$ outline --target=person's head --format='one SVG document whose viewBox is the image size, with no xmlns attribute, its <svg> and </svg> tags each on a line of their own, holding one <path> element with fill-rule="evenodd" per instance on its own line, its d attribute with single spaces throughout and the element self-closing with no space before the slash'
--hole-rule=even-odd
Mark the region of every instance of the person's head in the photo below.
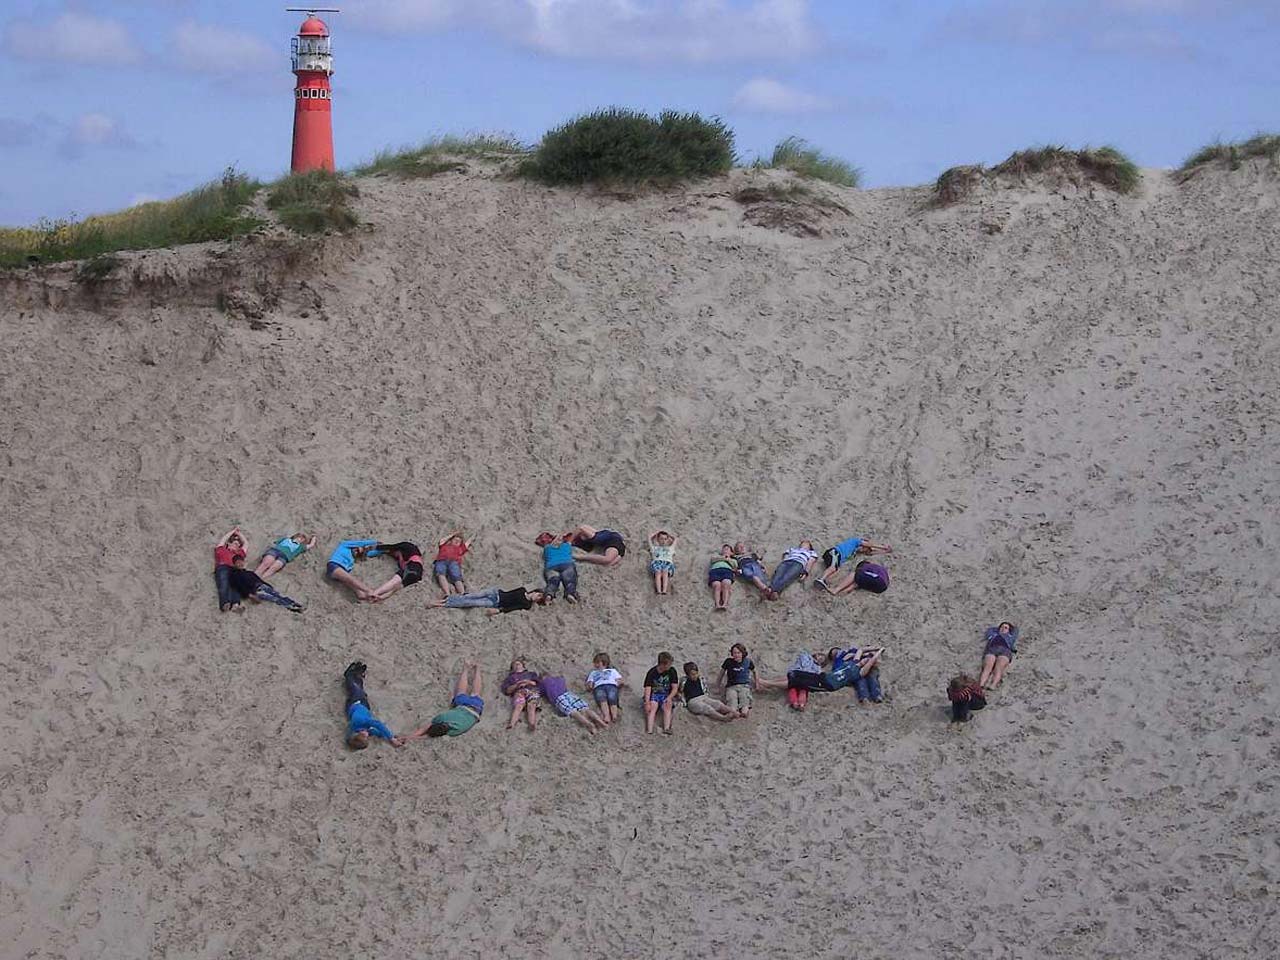
<svg viewBox="0 0 1280 960">
<path fill-rule="evenodd" d="M 544 531 L 539 533 L 534 542 L 538 547 L 544 547 L 552 543 L 559 538 L 549 532 Z"/>
<path fill-rule="evenodd" d="M 655 536 L 655 542 L 660 545 L 667 546 L 671 545 L 674 541 L 673 535 L 665 531 L 659 531 Z"/>
<path fill-rule="evenodd" d="M 747 548 L 744 542 L 738 541 L 733 546 L 734 553 L 739 554 L 744 554 L 747 552 Z"/>
<path fill-rule="evenodd" d="M 1007 635 L 1013 631 L 1014 625 L 1009 622 L 1001 622 L 998 627 L 998 632 L 1002 635 Z"/>
<path fill-rule="evenodd" d="M 548 596 L 544 590 L 538 589 L 526 590 L 526 597 L 535 604 L 540 605 L 545 605 L 551 602 L 551 597 Z"/>
<path fill-rule="evenodd" d="M 976 685 L 976 681 L 969 675 L 962 673 L 951 679 L 948 686 L 948 691 L 956 691 L 968 688 Z"/>
<path fill-rule="evenodd" d="M 448 542 L 453 545 L 461 545 L 465 542 L 464 537 L 460 534 L 456 534 L 450 538 Z"/>
<path fill-rule="evenodd" d="M 827 662 L 834 663 L 841 649 L 833 647 L 828 650 L 827 655 Z"/>
<path fill-rule="evenodd" d="M 510 662 L 510 673 L 516 673 L 525 672 L 527 667 L 527 662 L 525 658 L 521 657 L 517 657 Z"/>
<path fill-rule="evenodd" d="M 657 660 L 657 664 L 659 668 L 665 670 L 671 667 L 674 661 L 673 655 L 670 652 L 664 651 L 659 653 Z"/>
<path fill-rule="evenodd" d="M 747 651 L 744 645 L 740 643 L 734 643 L 730 649 L 730 657 L 736 661 L 740 662 L 746 659 L 747 655 Z"/>
<path fill-rule="evenodd" d="M 691 661 L 684 663 L 683 668 L 685 676 L 695 680 L 699 675 L 699 670 L 698 665 L 694 662 Z"/>
<path fill-rule="evenodd" d="M 433 722 L 428 728 L 426 732 L 427 737 L 438 738 L 447 735 L 449 728 L 448 724 L 441 722 Z"/>
<path fill-rule="evenodd" d="M 802 540 L 799 545 L 801 547 L 810 551 L 813 551 L 814 548 L 812 540 Z"/>
<path fill-rule="evenodd" d="M 243 536 L 238 533 L 231 533 L 227 540 L 227 545 L 232 547 L 245 548 L 245 542 Z"/>
<path fill-rule="evenodd" d="M 728 558 L 733 556 L 733 546 L 727 543 L 722 545 L 720 552 L 721 556 Z"/>
<path fill-rule="evenodd" d="M 606 669 L 611 668 L 611 659 L 608 653 L 602 651 L 595 654 L 593 658 L 593 666 L 598 669 Z"/>
<path fill-rule="evenodd" d="M 369 744 L 370 735 L 368 731 L 362 730 L 353 733 L 348 737 L 347 742 L 348 747 L 353 750 L 364 750 Z"/>
<path fill-rule="evenodd" d="M 828 655 L 818 651 L 812 651 L 811 654 L 816 662 L 820 665 L 825 665 L 828 661 Z"/>
</svg>

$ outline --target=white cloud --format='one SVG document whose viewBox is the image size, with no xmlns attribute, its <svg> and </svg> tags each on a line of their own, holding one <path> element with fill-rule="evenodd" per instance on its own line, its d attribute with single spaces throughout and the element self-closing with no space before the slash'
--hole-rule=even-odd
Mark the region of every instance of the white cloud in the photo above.
<svg viewBox="0 0 1280 960">
<path fill-rule="evenodd" d="M 372 28 L 391 31 L 435 30 L 455 26 L 479 26 L 496 32 L 519 45 L 560 57 L 646 61 L 720 62 L 737 60 L 794 58 L 815 50 L 821 42 L 811 19 L 809 0 L 471 0 L 368 0 L 349 9 L 355 22 Z"/>
<path fill-rule="evenodd" d="M 116 21 L 76 11 L 66 11 L 47 23 L 24 19 L 13 20 L 6 28 L 2 47 L 14 57 L 27 60 L 49 60 L 92 65 L 120 65 L 136 63 L 142 58 L 142 53 L 124 25 Z"/>
<path fill-rule="evenodd" d="M 830 99 L 807 92 L 768 77 L 757 77 L 746 82 L 736 93 L 732 104 L 739 109 L 768 113 L 797 114 L 816 112 L 832 108 L 834 104 Z"/>
<path fill-rule="evenodd" d="M 81 115 L 67 126 L 60 150 L 63 155 L 70 158 L 77 158 L 92 149 L 109 148 L 130 149 L 137 146 L 137 141 L 129 134 L 118 120 L 106 114 L 95 112 L 90 112 Z"/>
<path fill-rule="evenodd" d="M 175 27 L 172 36 L 172 51 L 179 67 L 195 72 L 226 76 L 286 70 L 288 62 L 284 53 L 273 48 L 259 37 L 239 30 L 186 21 Z"/>
</svg>

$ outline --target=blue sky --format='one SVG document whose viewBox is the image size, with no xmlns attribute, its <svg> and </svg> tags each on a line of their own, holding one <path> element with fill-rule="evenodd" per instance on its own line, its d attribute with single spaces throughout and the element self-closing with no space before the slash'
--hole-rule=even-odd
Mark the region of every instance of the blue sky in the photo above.
<svg viewBox="0 0 1280 960">
<path fill-rule="evenodd" d="M 351 0 L 329 19 L 335 43 L 335 141 L 339 166 L 352 165 L 385 146 L 412 143 L 436 133 L 506 131 L 528 141 L 576 113 L 606 105 L 693 110 L 723 116 L 736 131 L 740 153 L 750 158 L 792 133 L 862 166 L 869 186 L 923 183 L 954 163 L 998 161 L 1015 149 L 1038 143 L 1116 144 L 1145 166 L 1173 166 L 1206 141 L 1280 129 L 1280 76 L 1274 68 L 1280 37 L 1280 0 L 653 0 Z M 261 0 L 73 0 L 5 0 L 0 16 L 0 148 L 0 224 L 112 210 L 143 199 L 170 196 L 215 176 L 228 164 L 266 178 L 288 166 L 293 104 L 288 43 L 303 17 Z"/>
</svg>

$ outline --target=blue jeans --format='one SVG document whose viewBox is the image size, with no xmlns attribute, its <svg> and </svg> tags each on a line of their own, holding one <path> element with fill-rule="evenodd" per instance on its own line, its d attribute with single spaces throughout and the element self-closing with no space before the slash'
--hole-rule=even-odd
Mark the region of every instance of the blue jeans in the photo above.
<svg viewBox="0 0 1280 960">
<path fill-rule="evenodd" d="M 853 684 L 859 702 L 869 699 L 877 702 L 882 699 L 882 692 L 879 680 L 878 667 L 871 670 L 866 676 L 861 676 L 855 673 Z"/>
<path fill-rule="evenodd" d="M 780 564 L 774 571 L 770 584 L 770 589 L 779 594 L 800 578 L 804 571 L 804 565 L 798 561 L 788 560 Z"/>
<path fill-rule="evenodd" d="M 433 564 L 433 576 L 437 577 L 444 576 L 450 583 L 455 583 L 463 580 L 462 568 L 460 562 L 454 561 L 436 560 Z"/>
<path fill-rule="evenodd" d="M 544 576 L 548 596 L 555 597 L 559 590 L 561 583 L 563 583 L 565 597 L 577 597 L 577 580 L 578 574 L 576 563 L 568 562 L 544 569 Z"/>
<path fill-rule="evenodd" d="M 499 601 L 499 588 L 492 588 L 487 590 L 458 595 L 451 595 L 445 599 L 445 606 L 453 608 L 497 608 Z"/>
</svg>

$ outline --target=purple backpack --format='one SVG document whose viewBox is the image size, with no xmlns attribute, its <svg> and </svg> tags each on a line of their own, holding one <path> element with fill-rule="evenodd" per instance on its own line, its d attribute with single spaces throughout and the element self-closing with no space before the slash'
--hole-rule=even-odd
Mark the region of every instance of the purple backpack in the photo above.
<svg viewBox="0 0 1280 960">
<path fill-rule="evenodd" d="M 887 569 L 882 565 L 864 560 L 855 568 L 854 581 L 857 588 L 877 593 L 884 593 L 889 587 L 890 582 Z"/>
</svg>

